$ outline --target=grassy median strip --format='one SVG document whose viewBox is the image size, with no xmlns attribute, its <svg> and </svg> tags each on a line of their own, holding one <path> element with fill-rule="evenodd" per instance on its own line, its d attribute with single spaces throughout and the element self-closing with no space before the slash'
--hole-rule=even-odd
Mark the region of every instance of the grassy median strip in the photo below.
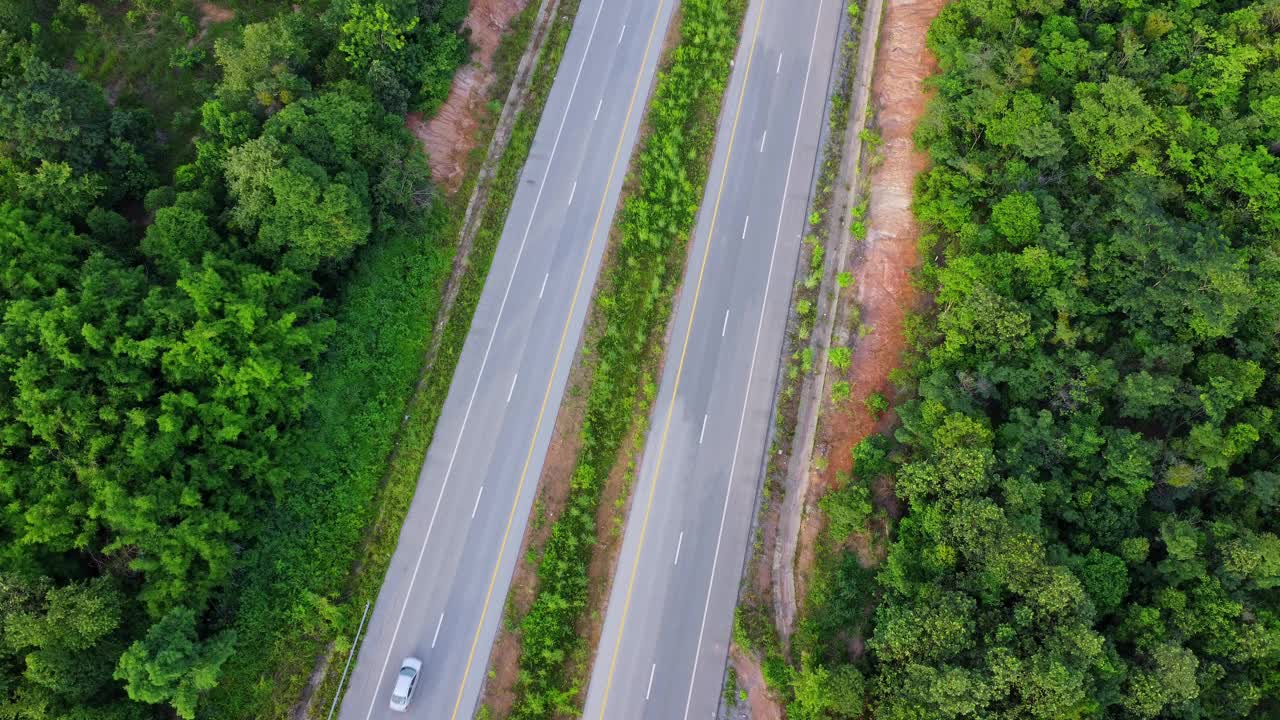
<svg viewBox="0 0 1280 720">
<path fill-rule="evenodd" d="M 318 657 L 332 638 L 331 661 L 342 663 L 366 602 L 376 599 L 416 486 L 417 475 L 435 429 L 527 156 L 572 26 L 579 0 L 561 0 L 509 141 L 500 158 L 457 299 L 449 315 L 430 371 L 415 387 L 456 246 L 429 244 L 424 237 L 458 238 L 466 197 L 441 202 L 424 227 L 390 239 L 357 268 L 342 308 L 341 330 L 315 380 L 316 416 L 296 446 L 293 487 L 267 522 L 263 543 L 246 553 L 244 582 L 228 593 L 227 605 L 236 607 L 237 654 L 224 666 L 223 680 L 201 709 L 210 718 L 284 717 L 298 700 Z M 337 690 L 339 672 L 331 671 L 316 694 L 315 707 L 327 708 Z M 469 195 L 472 179 L 459 195 Z"/>
<path fill-rule="evenodd" d="M 686 0 L 682 6 L 679 39 L 660 72 L 646 120 L 648 132 L 632 170 L 634 184 L 624 202 L 615 232 L 615 247 L 592 313 L 601 333 L 589 347 L 592 364 L 582 436 L 567 507 L 554 524 L 539 559 L 537 596 L 521 624 L 520 684 L 512 718 L 528 719 L 575 713 L 582 680 L 569 672 L 566 664 L 584 648 L 580 627 L 587 609 L 588 573 L 598 531 L 595 523 L 605 481 L 618 459 L 622 444 L 636 420 L 642 420 L 654 396 L 643 385 L 661 359 L 663 330 L 668 321 L 707 174 L 718 118 L 746 0 Z"/>
</svg>

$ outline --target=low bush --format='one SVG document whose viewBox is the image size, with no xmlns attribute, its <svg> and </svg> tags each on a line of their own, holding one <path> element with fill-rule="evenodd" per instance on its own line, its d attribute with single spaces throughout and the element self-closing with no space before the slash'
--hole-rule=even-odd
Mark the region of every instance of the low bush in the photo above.
<svg viewBox="0 0 1280 720">
<path fill-rule="evenodd" d="M 882 394 L 878 392 L 871 392 L 864 401 L 867 409 L 874 419 L 879 419 L 889 408 L 889 404 L 887 398 Z"/>
<path fill-rule="evenodd" d="M 852 354 L 850 349 L 846 347 L 835 347 L 830 349 L 829 360 L 832 366 L 838 371 L 842 373 L 847 372 L 851 366 Z"/>
<path fill-rule="evenodd" d="M 839 404 L 847 401 L 851 395 L 851 386 L 849 382 L 844 380 L 840 380 L 833 383 L 831 394 L 833 403 Z"/>
</svg>

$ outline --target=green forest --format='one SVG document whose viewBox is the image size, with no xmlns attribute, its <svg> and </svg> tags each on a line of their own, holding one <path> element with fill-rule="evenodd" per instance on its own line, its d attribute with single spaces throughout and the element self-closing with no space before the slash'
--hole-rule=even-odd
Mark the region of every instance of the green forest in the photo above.
<svg viewBox="0 0 1280 720">
<path fill-rule="evenodd" d="M 449 211 L 431 185 L 426 156 L 403 126 L 406 110 L 432 113 L 446 98 L 455 69 L 471 52 L 462 26 L 467 0 L 303 0 L 297 4 L 152 0 L 94 2 L 0 0 L 0 719 L 263 717 L 262 702 L 290 703 L 295 684 L 271 678 L 282 653 L 312 650 L 295 642 L 336 622 L 334 603 L 368 520 L 368 503 L 418 371 L 424 342 L 454 252 Z M 316 653 L 292 661 L 309 670 Z M 290 555 L 296 546 L 324 551 Z"/>
<path fill-rule="evenodd" d="M 862 570 L 850 552 L 832 560 L 823 596 L 806 621 L 810 652 L 793 683 L 792 718 L 873 717 L 888 720 L 967 718 L 1263 719 L 1280 717 L 1280 168 L 1280 3 L 1201 0 L 958 0 L 944 7 L 927 36 L 941 70 L 928 84 L 937 93 L 915 136 L 933 163 L 917 184 L 916 212 L 924 228 L 920 282 L 933 304 L 910 329 L 914 349 L 901 378 L 907 388 L 895 437 L 869 439 L 855 451 L 855 482 L 891 471 L 902 506 L 886 561 L 875 571 Z M 852 652 L 854 633 L 865 638 L 865 652 Z M 830 529 L 847 536 L 849 522 Z"/>
</svg>

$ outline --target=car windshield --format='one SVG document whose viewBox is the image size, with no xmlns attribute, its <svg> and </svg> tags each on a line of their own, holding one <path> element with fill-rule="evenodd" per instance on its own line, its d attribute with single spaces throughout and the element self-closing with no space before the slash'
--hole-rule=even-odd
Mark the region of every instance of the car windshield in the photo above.
<svg viewBox="0 0 1280 720">
<path fill-rule="evenodd" d="M 400 676 L 403 677 L 412 678 L 416 673 L 412 668 L 408 667 L 403 667 L 400 672 Z"/>
</svg>

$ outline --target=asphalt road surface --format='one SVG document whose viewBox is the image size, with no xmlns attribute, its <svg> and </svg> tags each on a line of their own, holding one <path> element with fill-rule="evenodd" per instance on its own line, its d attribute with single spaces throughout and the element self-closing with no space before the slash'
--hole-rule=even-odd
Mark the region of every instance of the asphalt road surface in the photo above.
<svg viewBox="0 0 1280 720">
<path fill-rule="evenodd" d="M 720 124 L 710 177 L 695 234 L 662 379 L 584 708 L 587 720 L 713 718 L 718 708 L 733 616 L 770 427 L 776 375 L 817 156 L 843 4 L 838 0 L 751 0 Z"/>
<path fill-rule="evenodd" d="M 622 180 L 652 83 L 658 56 L 675 0 L 583 0 L 547 103 L 394 554 L 350 676 L 340 715 L 341 720 L 405 717 L 389 709 L 390 694 L 403 657 L 416 656 L 425 663 L 408 716 L 425 719 L 472 718 L 559 405 L 603 252 Z"/>
</svg>

